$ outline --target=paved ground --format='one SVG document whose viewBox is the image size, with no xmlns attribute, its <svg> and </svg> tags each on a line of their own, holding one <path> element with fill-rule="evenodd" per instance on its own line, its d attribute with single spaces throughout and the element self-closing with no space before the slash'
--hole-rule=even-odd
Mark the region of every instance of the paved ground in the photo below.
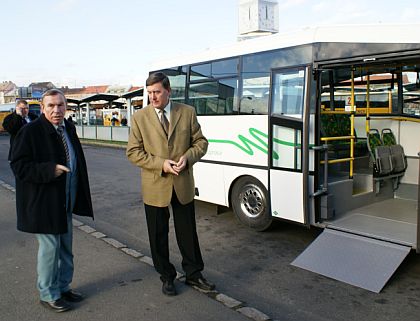
<svg viewBox="0 0 420 321">
<path fill-rule="evenodd" d="M 315 239 L 320 230 L 315 229 L 307 229 L 295 224 L 280 223 L 270 231 L 263 233 L 254 232 L 239 224 L 231 211 L 221 215 L 215 214 L 214 206 L 197 201 L 197 224 L 201 247 L 206 266 L 205 275 L 216 284 L 219 291 L 239 300 L 248 306 L 254 307 L 276 320 L 289 321 L 347 321 L 352 319 L 374 321 L 419 321 L 420 295 L 420 256 L 412 252 L 391 279 L 379 295 L 291 266 L 290 263 Z M 95 221 L 79 219 L 85 223 L 104 233 L 145 254 L 150 256 L 143 205 L 141 200 L 139 171 L 127 161 L 124 151 L 104 147 L 84 146 L 85 154 L 87 159 L 95 212 L 96 216 Z M 8 147 L 8 137 L 0 137 L 0 179 L 14 186 L 14 180 L 6 159 Z M 172 231 L 170 235 L 171 258 L 176 267 L 180 270 L 180 256 Z M 98 273 L 96 264 L 83 266 L 84 261 L 79 261 L 78 272 L 82 269 L 90 276 L 85 278 L 89 285 L 92 281 L 90 269 Z M 155 282 L 154 293 L 161 294 L 156 274 L 151 270 L 150 276 L 136 283 Z M 10 231 L 8 237 L 13 238 L 20 234 L 14 231 L 14 226 L 9 225 Z M 130 280 L 137 280 L 136 276 L 124 279 L 127 284 L 123 288 L 131 286 Z M 100 255 L 110 255 L 98 246 L 97 261 Z M 203 298 L 218 303 L 217 307 L 225 307 L 209 297 L 202 295 L 194 298 Z M 129 320 L 130 314 L 119 316 L 122 321 Z M 15 214 L 10 212 L 8 219 L 13 220 Z M 32 290 L 31 296 L 37 291 L 26 286 L 27 291 Z M 115 299 L 117 299 L 126 292 L 120 291 Z M 76 282 L 82 281 L 81 275 L 77 275 Z M 0 272 L 4 268 L 0 259 Z M 223 319 L 229 319 L 230 314 L 226 314 Z M 0 242 L 7 237 L 0 235 Z M 16 256 L 17 263 L 22 258 Z M 0 311 L 4 310 L 0 302 Z M 0 217 L 3 209 L 1 205 Z M 34 273 L 32 267 L 29 272 Z M 195 300 L 190 303 L 195 305 Z"/>
<path fill-rule="evenodd" d="M 75 310 L 60 314 L 60 320 L 188 320 L 249 320 L 246 316 L 227 307 L 223 304 L 194 289 L 184 285 L 180 280 L 176 282 L 180 294 L 174 298 L 162 295 L 160 288 L 161 283 L 152 267 L 139 259 L 131 256 L 104 241 L 75 227 L 74 241 L 75 263 L 76 268 L 73 286 L 87 296 L 86 300 L 76 305 Z M 35 286 L 36 274 L 35 270 L 37 243 L 33 235 L 19 232 L 15 228 L 15 197 L 14 193 L 0 186 L 0 202 L 1 206 L 0 217 L 0 282 L 1 286 L 0 297 L 0 321 L 15 321 L 58 320 L 58 315 L 42 307 L 38 302 L 38 294 Z"/>
</svg>

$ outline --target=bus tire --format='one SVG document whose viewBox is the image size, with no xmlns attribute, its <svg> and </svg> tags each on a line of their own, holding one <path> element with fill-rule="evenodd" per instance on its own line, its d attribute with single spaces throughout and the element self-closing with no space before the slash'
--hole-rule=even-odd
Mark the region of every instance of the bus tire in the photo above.
<svg viewBox="0 0 420 321">
<path fill-rule="evenodd" d="M 269 228 L 273 220 L 268 207 L 267 191 L 263 184 L 252 176 L 243 176 L 237 180 L 232 189 L 231 199 L 233 211 L 240 222 L 249 227 L 257 231 L 263 231 Z"/>
</svg>

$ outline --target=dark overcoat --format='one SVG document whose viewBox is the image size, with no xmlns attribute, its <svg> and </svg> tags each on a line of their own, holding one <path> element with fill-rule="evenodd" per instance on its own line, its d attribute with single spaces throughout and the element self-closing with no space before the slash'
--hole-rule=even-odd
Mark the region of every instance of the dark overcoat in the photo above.
<svg viewBox="0 0 420 321">
<path fill-rule="evenodd" d="M 26 124 L 26 121 L 19 115 L 15 111 L 4 118 L 2 126 L 10 135 L 10 146 L 9 150 L 8 159 L 10 162 L 11 158 L 11 153 L 13 145 L 14 139 L 19 130 Z M 35 114 L 29 111 L 28 116 L 31 121 L 34 121 L 38 116 Z"/>
<path fill-rule="evenodd" d="M 16 178 L 16 193 L 17 229 L 25 232 L 47 234 L 62 234 L 67 232 L 66 197 L 66 175 L 64 174 L 56 178 L 55 173 L 56 164 L 66 165 L 65 149 L 55 128 L 42 114 L 38 119 L 23 127 L 15 137 L 11 158 L 11 166 Z M 77 135 L 75 126 L 64 119 L 67 132 L 75 152 L 77 160 L 78 182 L 75 204 L 73 211 L 74 214 L 93 217 L 93 212 L 88 177 L 86 163 L 83 151 Z"/>
</svg>

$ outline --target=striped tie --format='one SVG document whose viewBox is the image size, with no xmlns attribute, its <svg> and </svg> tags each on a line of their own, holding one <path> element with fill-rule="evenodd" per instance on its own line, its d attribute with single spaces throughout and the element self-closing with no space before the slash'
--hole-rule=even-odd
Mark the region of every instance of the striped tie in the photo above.
<svg viewBox="0 0 420 321">
<path fill-rule="evenodd" d="M 169 122 L 166 116 L 165 115 L 166 110 L 159 110 L 160 116 L 160 121 L 163 128 L 166 134 L 167 135 L 168 135 L 169 127 Z"/>
<path fill-rule="evenodd" d="M 66 139 L 64 133 L 64 127 L 63 125 L 59 125 L 57 129 L 58 132 L 60 136 L 61 140 L 62 141 L 66 156 L 66 161 L 68 166 L 70 163 L 70 157 L 69 150 Z"/>
</svg>

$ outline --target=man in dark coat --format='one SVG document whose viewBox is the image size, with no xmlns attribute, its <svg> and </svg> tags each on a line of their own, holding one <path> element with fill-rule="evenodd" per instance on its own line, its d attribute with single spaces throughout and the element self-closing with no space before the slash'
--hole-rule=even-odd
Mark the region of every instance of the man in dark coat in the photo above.
<svg viewBox="0 0 420 321">
<path fill-rule="evenodd" d="M 12 148 L 14 139 L 19 130 L 26 124 L 36 119 L 37 115 L 29 111 L 28 104 L 26 100 L 21 99 L 16 101 L 15 111 L 9 115 L 4 118 L 3 123 L 3 127 L 10 135 L 10 143 L 8 159 L 10 162 Z"/>
<path fill-rule="evenodd" d="M 65 312 L 73 307 L 67 302 L 77 302 L 82 300 L 83 296 L 70 288 L 74 270 L 72 248 L 72 213 L 80 215 L 93 217 L 93 212 L 85 158 L 74 125 L 64 119 L 67 104 L 63 93 L 55 88 L 44 93 L 41 105 L 43 114 L 36 120 L 25 126 L 19 131 L 14 141 L 11 158 L 11 166 L 16 178 L 16 194 L 17 226 L 18 230 L 31 233 L 35 233 L 39 244 L 37 268 L 38 276 L 37 284 L 42 305 L 56 312 Z"/>
</svg>

